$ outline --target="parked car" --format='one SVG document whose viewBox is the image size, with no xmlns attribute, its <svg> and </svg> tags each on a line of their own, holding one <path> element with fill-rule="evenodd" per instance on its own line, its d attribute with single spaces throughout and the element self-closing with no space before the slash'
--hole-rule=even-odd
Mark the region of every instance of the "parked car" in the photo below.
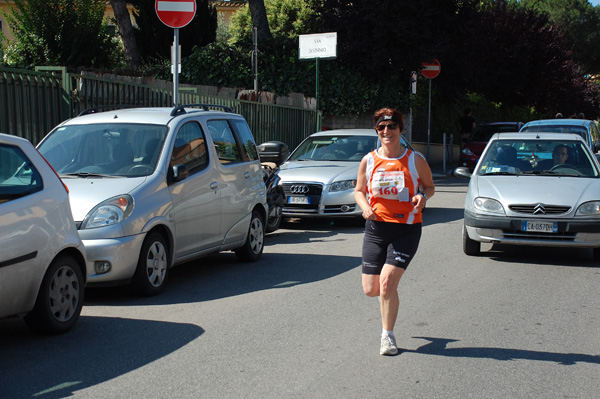
<svg viewBox="0 0 600 399">
<path fill-rule="evenodd" d="M 38 148 L 64 180 L 70 191 L 71 207 L 90 262 L 95 266 L 88 277 L 90 286 L 130 283 L 135 292 L 145 295 L 159 294 L 165 287 L 170 267 L 218 251 L 233 250 L 242 261 L 257 261 L 263 252 L 267 206 L 263 174 L 252 133 L 244 118 L 226 107 L 192 104 L 169 108 L 135 108 L 96 112 L 92 110 L 59 125 L 43 139 Z M 221 107 L 222 111 L 210 110 L 215 107 Z"/>
<path fill-rule="evenodd" d="M 537 120 L 528 122 L 521 128 L 520 132 L 535 132 L 558 133 L 575 133 L 581 136 L 594 154 L 600 151 L 600 134 L 597 123 L 591 120 L 577 119 L 545 119 L 543 120 Z"/>
<path fill-rule="evenodd" d="M 77 232 L 70 208 L 67 189 L 54 171 L 28 140 L 0 133 L 0 317 L 23 315 L 27 325 L 35 331 L 48 334 L 62 333 L 71 329 L 78 320 L 84 299 L 84 289 L 86 282 L 86 258 L 84 246 Z"/>
<path fill-rule="evenodd" d="M 285 163 L 281 164 L 279 174 L 286 199 L 283 211 L 283 217 L 362 217 L 362 210 L 357 206 L 354 196 L 354 192 L 359 164 L 365 154 L 377 148 L 378 136 L 374 129 L 341 129 L 323 131 L 312 134 L 297 146 Z M 401 135 L 402 144 L 407 147 L 411 146 Z"/>
<path fill-rule="evenodd" d="M 489 142 L 475 171 L 471 175 L 466 167 L 460 167 L 455 170 L 456 175 L 470 179 L 465 201 L 463 236 L 463 249 L 466 255 L 479 255 L 481 242 L 542 246 L 592 248 L 594 259 L 600 259 L 600 164 L 579 134 L 524 132 L 495 134 Z M 568 156 L 566 163 L 559 155 L 563 150 Z"/>
<path fill-rule="evenodd" d="M 487 143 L 494 133 L 503 132 L 518 132 L 523 125 L 523 122 L 493 122 L 489 123 L 483 123 L 479 124 L 461 151 L 459 162 L 460 166 L 464 166 L 468 167 L 470 171 L 473 171 Z"/>
</svg>

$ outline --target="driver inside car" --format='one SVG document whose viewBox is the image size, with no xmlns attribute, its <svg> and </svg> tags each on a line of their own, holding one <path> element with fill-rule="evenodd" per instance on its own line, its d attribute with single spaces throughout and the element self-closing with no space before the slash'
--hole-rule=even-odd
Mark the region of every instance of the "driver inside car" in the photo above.
<svg viewBox="0 0 600 399">
<path fill-rule="evenodd" d="M 569 158 L 569 152 L 567 146 L 563 144 L 559 144 L 554 147 L 552 154 L 552 160 L 544 160 L 539 163 L 538 170 L 543 170 L 550 169 L 557 165 L 566 164 Z"/>
</svg>

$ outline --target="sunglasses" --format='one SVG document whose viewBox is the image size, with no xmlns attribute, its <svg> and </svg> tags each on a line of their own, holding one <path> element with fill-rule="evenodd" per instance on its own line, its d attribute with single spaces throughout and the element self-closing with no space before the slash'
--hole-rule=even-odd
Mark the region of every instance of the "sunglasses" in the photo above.
<svg viewBox="0 0 600 399">
<path fill-rule="evenodd" d="M 398 128 L 398 124 L 394 123 L 389 123 L 391 124 L 380 124 L 376 126 L 376 130 L 380 131 L 384 131 L 386 127 L 391 130 Z"/>
</svg>

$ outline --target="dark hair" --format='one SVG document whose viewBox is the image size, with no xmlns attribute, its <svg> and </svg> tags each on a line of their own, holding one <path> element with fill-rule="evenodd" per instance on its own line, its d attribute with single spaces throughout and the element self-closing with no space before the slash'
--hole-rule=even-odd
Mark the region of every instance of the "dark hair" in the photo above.
<svg viewBox="0 0 600 399">
<path fill-rule="evenodd" d="M 378 110 L 374 112 L 373 121 L 376 126 L 383 118 L 390 119 L 398 124 L 400 128 L 400 132 L 404 130 L 404 122 L 403 115 L 398 111 L 394 109 L 390 108 L 383 108 Z"/>
</svg>

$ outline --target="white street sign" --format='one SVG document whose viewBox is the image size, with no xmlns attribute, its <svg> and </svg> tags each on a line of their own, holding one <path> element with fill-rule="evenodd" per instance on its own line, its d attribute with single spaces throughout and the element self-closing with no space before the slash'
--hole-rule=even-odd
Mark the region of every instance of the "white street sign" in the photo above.
<svg viewBox="0 0 600 399">
<path fill-rule="evenodd" d="M 331 33 L 313 34 L 299 36 L 299 59 L 331 58 L 335 58 L 337 55 L 337 35 L 336 31 Z"/>
</svg>

